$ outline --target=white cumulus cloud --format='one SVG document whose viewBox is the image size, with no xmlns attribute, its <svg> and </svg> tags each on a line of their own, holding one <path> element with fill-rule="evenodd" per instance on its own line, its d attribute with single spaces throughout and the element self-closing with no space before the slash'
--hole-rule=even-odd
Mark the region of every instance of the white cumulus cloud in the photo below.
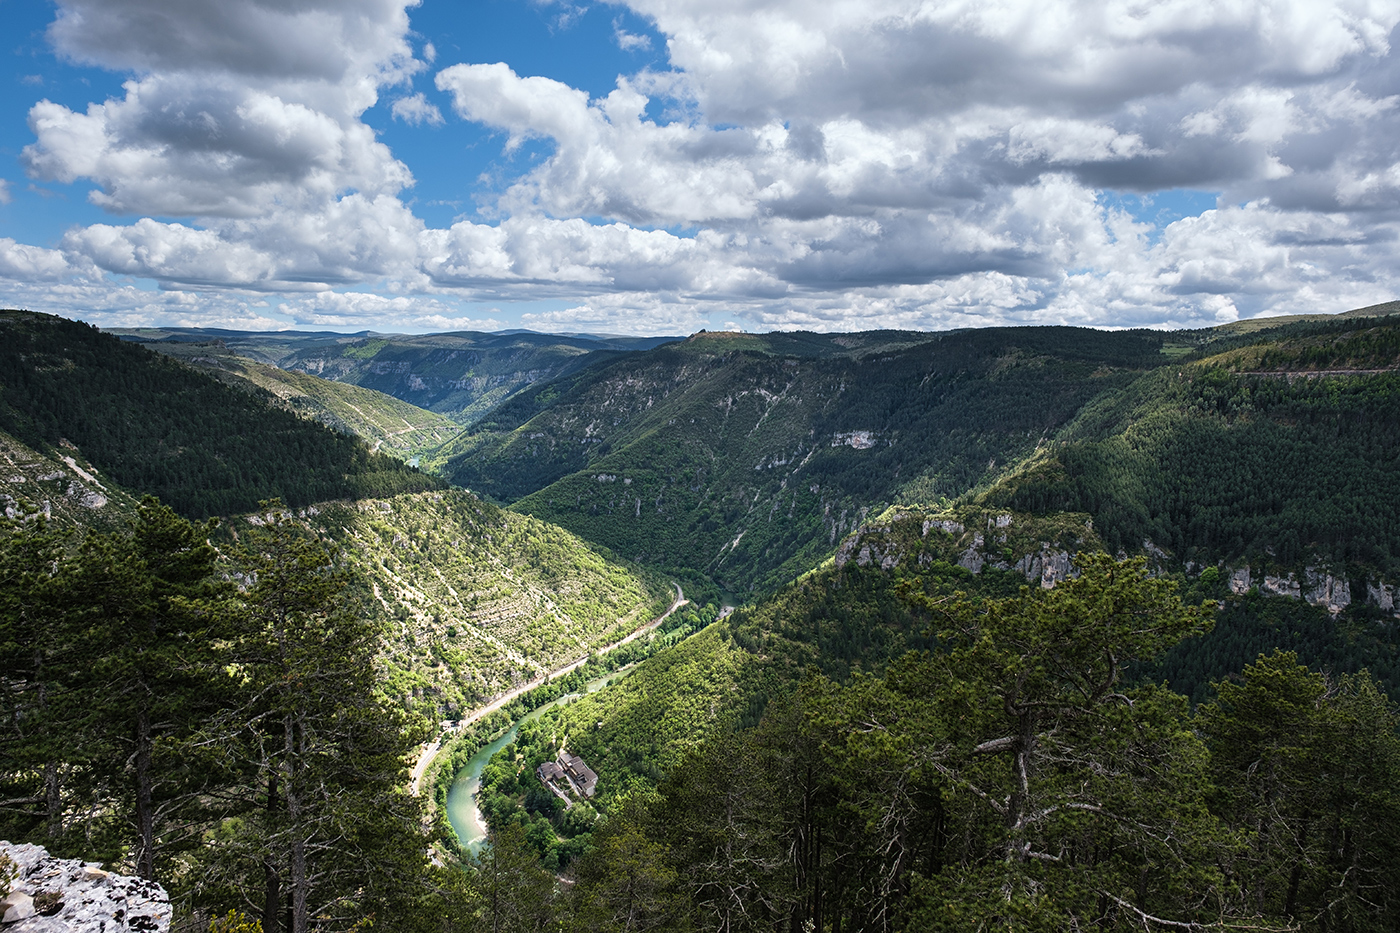
<svg viewBox="0 0 1400 933">
<path fill-rule="evenodd" d="M 423 93 L 419 92 L 412 95 L 396 99 L 391 105 L 392 116 L 412 125 L 420 125 L 424 123 L 434 126 L 441 126 L 445 122 L 437 106 L 428 101 Z"/>
</svg>

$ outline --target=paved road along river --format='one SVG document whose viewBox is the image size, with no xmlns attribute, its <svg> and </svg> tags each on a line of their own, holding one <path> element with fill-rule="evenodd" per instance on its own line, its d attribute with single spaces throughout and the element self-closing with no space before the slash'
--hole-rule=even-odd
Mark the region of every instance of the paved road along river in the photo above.
<svg viewBox="0 0 1400 933">
<path fill-rule="evenodd" d="M 521 724 L 539 717 L 549 710 L 577 698 L 580 693 L 566 695 L 532 711 L 514 724 L 504 735 L 485 746 L 472 757 L 458 774 L 449 790 L 446 805 L 448 819 L 462 844 L 469 852 L 476 853 L 487 838 L 487 830 L 474 798 L 479 789 L 481 774 L 493 755 L 514 740 Z M 592 693 L 629 672 L 630 666 L 587 682 L 583 692 Z"/>
</svg>

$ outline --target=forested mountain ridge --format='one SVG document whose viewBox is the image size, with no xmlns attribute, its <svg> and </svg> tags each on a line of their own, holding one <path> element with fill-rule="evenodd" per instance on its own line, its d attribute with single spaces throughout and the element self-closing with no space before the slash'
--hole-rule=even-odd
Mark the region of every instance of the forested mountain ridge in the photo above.
<svg viewBox="0 0 1400 933">
<path fill-rule="evenodd" d="M 1100 536 L 1112 550 L 1137 551 L 1146 541 L 1169 552 L 1184 566 L 1251 567 L 1255 585 L 1269 574 L 1303 585 L 1306 568 L 1347 576 L 1358 601 L 1370 588 L 1400 581 L 1400 529 L 1392 519 L 1400 501 L 1400 320 L 1354 319 L 1293 325 L 1270 339 L 1257 339 L 1225 352 L 1164 367 L 1090 403 L 1049 444 L 977 498 L 988 507 L 1043 513 L 1065 510 L 1091 513 Z"/>
<path fill-rule="evenodd" d="M 630 558 L 678 573 L 699 571 L 735 592 L 769 591 L 829 555 L 842 536 L 891 503 L 949 499 L 999 475 L 1005 465 L 1031 453 L 1093 398 L 1162 363 L 1164 337 L 1150 332 L 1106 333 L 1068 328 L 1026 328 L 941 334 L 775 335 L 702 334 L 609 364 L 518 396 L 424 462 L 453 481 L 564 527 Z"/>
<path fill-rule="evenodd" d="M 285 369 L 234 354 L 218 343 L 195 343 L 160 341 L 143 344 L 232 384 L 268 391 L 286 410 L 320 422 L 340 432 L 362 437 L 373 449 L 407 460 L 440 446 L 461 430 L 461 426 L 451 419 L 378 391 Z"/>
<path fill-rule="evenodd" d="M 263 393 L 242 392 L 202 373 L 81 324 L 52 316 L 5 310 L 0 319 L 0 428 L 40 453 L 69 442 L 119 486 L 155 495 L 184 515 L 195 517 L 251 511 L 260 500 L 276 496 L 297 507 L 337 497 L 390 494 L 439 487 L 442 483 L 386 455 L 371 453 L 361 441 L 280 409 Z"/>
<path fill-rule="evenodd" d="M 628 352 L 647 349 L 678 338 L 540 334 L 523 330 L 497 333 L 455 332 L 426 335 L 266 333 L 189 328 L 137 328 L 112 330 L 127 339 L 140 341 L 166 352 L 181 352 L 176 344 L 218 342 L 234 354 L 289 370 L 379 391 L 466 424 L 536 383 L 566 376 L 594 364 Z"/>
</svg>

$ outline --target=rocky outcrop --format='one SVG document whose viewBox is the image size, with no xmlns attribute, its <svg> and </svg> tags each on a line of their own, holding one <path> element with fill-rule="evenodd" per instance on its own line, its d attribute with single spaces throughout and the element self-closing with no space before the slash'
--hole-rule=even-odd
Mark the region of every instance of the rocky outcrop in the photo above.
<svg viewBox="0 0 1400 933">
<path fill-rule="evenodd" d="M 1352 602 L 1350 584 L 1345 576 L 1336 576 L 1318 567 L 1305 567 L 1303 583 L 1299 582 L 1295 574 L 1290 572 L 1285 576 L 1265 575 L 1258 584 L 1261 594 L 1296 599 L 1304 599 L 1311 604 L 1325 608 L 1335 616 L 1347 608 Z M 1246 565 L 1230 572 L 1228 583 L 1231 594 L 1235 596 L 1244 596 L 1251 590 L 1254 580 L 1250 567 Z"/>
<path fill-rule="evenodd" d="M 1036 540 L 1023 521 L 1010 513 L 991 513 L 974 517 L 932 516 L 915 511 L 891 510 L 880 521 L 862 525 L 838 546 L 833 562 L 839 570 L 851 563 L 861 567 L 877 567 L 890 571 L 906 558 L 921 567 L 940 559 L 952 562 L 971 573 L 980 574 L 987 570 L 1018 571 L 1030 582 L 1048 590 L 1060 582 L 1077 576 L 1072 557 L 1080 540 L 1073 534 L 1064 535 L 1061 528 Z M 1016 553 L 1025 553 L 1017 562 Z"/>
<path fill-rule="evenodd" d="M 1373 584 L 1367 583 L 1367 601 L 1373 605 L 1385 611 L 1395 611 L 1396 605 L 1396 587 L 1382 582 Z"/>
<path fill-rule="evenodd" d="M 1058 583 L 1076 575 L 1070 554 L 1066 551 L 1055 549 L 1043 543 L 1039 552 L 1025 555 L 1014 567 L 1032 583 L 1038 582 L 1043 589 L 1051 589 Z"/>
<path fill-rule="evenodd" d="M 1306 601 L 1313 605 L 1325 608 L 1335 616 L 1349 606 L 1351 602 L 1350 585 L 1345 577 L 1335 577 L 1314 567 L 1307 567 L 1305 571 L 1305 579 L 1308 588 L 1304 594 Z"/>
<path fill-rule="evenodd" d="M 1260 585 L 1260 591 L 1266 595 L 1283 596 L 1296 599 L 1301 597 L 1301 587 L 1294 574 L 1290 572 L 1286 577 L 1266 575 Z"/>
<path fill-rule="evenodd" d="M 0 842 L 0 855 L 8 858 L 16 866 L 16 878 L 3 903 L 3 933 L 166 933 L 170 928 L 171 908 L 166 892 L 156 883 L 109 873 L 96 863 L 52 857 L 41 846 Z"/>
<path fill-rule="evenodd" d="M 963 524 L 954 520 L 929 518 L 923 522 L 921 536 L 926 537 L 931 529 L 936 529 L 950 535 L 961 535 L 966 531 Z"/>
<path fill-rule="evenodd" d="M 876 446 L 877 440 L 874 432 L 861 430 L 835 434 L 830 445 L 834 447 L 846 445 L 858 450 L 870 449 Z"/>
<path fill-rule="evenodd" d="M 872 525 L 845 540 L 835 555 L 834 561 L 837 568 L 842 568 L 853 559 L 858 566 L 864 567 L 874 564 L 885 570 L 889 570 L 897 566 L 902 556 L 902 552 L 898 545 L 892 542 L 882 544 L 877 540 L 872 542 L 865 539 L 865 534 L 876 534 L 888 531 L 885 526 Z"/>
<path fill-rule="evenodd" d="M 975 533 L 972 544 L 959 556 L 958 565 L 975 574 L 980 573 L 985 563 L 981 550 L 984 545 L 984 536 L 980 533 Z"/>
</svg>

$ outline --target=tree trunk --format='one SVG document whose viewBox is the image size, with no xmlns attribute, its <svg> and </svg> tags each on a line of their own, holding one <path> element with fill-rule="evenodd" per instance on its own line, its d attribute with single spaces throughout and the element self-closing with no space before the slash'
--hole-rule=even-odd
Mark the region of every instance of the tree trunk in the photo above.
<svg viewBox="0 0 1400 933">
<path fill-rule="evenodd" d="M 306 933 L 308 926 L 308 870 L 304 828 L 301 824 L 302 808 L 296 783 L 290 773 L 286 782 L 285 796 L 287 817 L 291 833 L 289 868 L 291 891 L 291 927 L 289 933 Z M 287 714 L 284 719 L 286 760 L 284 767 L 292 768 L 300 751 L 297 747 L 296 725 L 291 714 Z"/>
<path fill-rule="evenodd" d="M 281 900 L 281 877 L 270 856 L 264 858 L 263 865 L 265 880 L 265 895 L 262 916 L 262 933 L 279 933 L 279 916 L 278 912 Z M 270 828 L 278 806 L 278 774 L 274 771 L 268 776 L 268 785 L 266 809 L 269 816 L 268 824 Z"/>
<path fill-rule="evenodd" d="M 54 839 L 61 835 L 63 827 L 63 812 L 61 790 L 59 778 L 58 762 L 51 760 L 44 765 L 44 780 L 46 811 L 46 830 L 49 838 Z"/>
<path fill-rule="evenodd" d="M 1306 849 L 1311 826 L 1311 809 L 1305 809 L 1302 819 L 1302 824 L 1298 837 L 1297 846 L 1300 851 L 1292 867 L 1285 899 L 1284 914 L 1290 920 L 1294 919 L 1297 911 L 1297 898 L 1303 870 L 1303 863 L 1307 856 Z"/>
<path fill-rule="evenodd" d="M 136 808 L 138 836 L 137 876 L 146 880 L 155 880 L 155 822 L 153 801 L 152 746 L 152 736 L 148 710 L 143 707 L 138 713 L 137 726 L 135 764 Z"/>
</svg>

